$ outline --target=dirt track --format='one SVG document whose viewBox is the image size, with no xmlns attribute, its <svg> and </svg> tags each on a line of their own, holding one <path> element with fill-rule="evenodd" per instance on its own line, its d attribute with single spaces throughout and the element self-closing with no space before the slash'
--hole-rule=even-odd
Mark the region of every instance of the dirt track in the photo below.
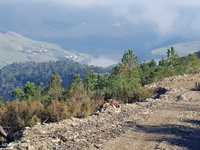
<svg viewBox="0 0 200 150">
<path fill-rule="evenodd" d="M 196 91 L 190 91 L 191 87 L 194 86 L 195 82 L 190 80 L 178 82 L 167 82 L 167 86 L 170 85 L 172 89 L 168 93 L 164 95 L 156 102 L 152 105 L 148 107 L 144 106 L 144 112 L 140 114 L 136 118 L 134 114 L 130 116 L 127 122 L 126 127 L 126 133 L 115 139 L 105 143 L 102 149 L 105 150 L 200 150 L 200 92 Z M 141 102 L 137 105 L 143 105 Z M 183 84 L 185 86 L 179 86 Z M 161 84 L 164 86 L 164 83 Z"/>
</svg>

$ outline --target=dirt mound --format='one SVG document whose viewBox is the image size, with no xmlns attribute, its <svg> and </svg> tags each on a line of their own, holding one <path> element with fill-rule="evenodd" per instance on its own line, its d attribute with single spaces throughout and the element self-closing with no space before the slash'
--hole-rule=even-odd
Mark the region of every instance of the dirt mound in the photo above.
<svg viewBox="0 0 200 150">
<path fill-rule="evenodd" d="M 167 78 L 165 78 L 165 79 L 154 83 L 146 86 L 149 87 L 158 87 L 173 88 L 173 89 L 176 88 L 180 89 L 181 88 L 186 89 L 190 89 L 194 88 L 194 86 L 196 82 L 200 82 L 200 73 L 196 73 L 198 74 L 183 75 L 175 76 Z"/>
</svg>

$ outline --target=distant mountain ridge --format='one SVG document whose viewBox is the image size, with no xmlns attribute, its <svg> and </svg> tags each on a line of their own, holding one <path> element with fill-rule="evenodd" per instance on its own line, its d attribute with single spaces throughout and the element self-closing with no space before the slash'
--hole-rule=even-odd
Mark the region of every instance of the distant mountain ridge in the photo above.
<svg viewBox="0 0 200 150">
<path fill-rule="evenodd" d="M 69 51 L 64 49 L 59 46 L 58 45 L 45 42 L 35 41 L 29 38 L 23 36 L 14 32 L 0 32 L 0 68 L 1 68 L 9 64 L 16 63 L 31 62 L 29 61 L 35 62 L 39 62 L 56 61 L 61 60 L 68 59 L 84 64 L 90 64 L 90 62 L 93 58 L 89 55 L 76 52 Z"/>
<path fill-rule="evenodd" d="M 167 48 L 168 50 L 170 47 L 174 47 L 180 56 L 185 56 L 189 54 L 196 53 L 194 52 L 199 52 L 200 50 L 200 41 L 190 41 L 192 42 L 177 43 L 170 45 L 159 48 L 157 48 L 151 51 L 154 56 L 162 56 L 166 55 Z"/>
</svg>

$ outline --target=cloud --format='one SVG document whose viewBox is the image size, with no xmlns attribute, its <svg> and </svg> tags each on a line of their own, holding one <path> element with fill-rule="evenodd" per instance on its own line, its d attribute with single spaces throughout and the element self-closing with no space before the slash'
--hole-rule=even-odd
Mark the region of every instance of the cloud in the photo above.
<svg viewBox="0 0 200 150">
<path fill-rule="evenodd" d="M 185 17 L 189 18 L 195 15 L 190 12 L 194 10 L 199 10 L 200 6 L 200 0 L 189 0 L 191 1 L 185 0 L 154 0 L 156 1 L 150 0 L 93 0 L 29 0 L 28 2 L 25 0 L 8 0 L 6 1 L 1 1 L 0 4 L 19 3 L 30 3 L 35 4 L 33 3 L 43 4 L 45 3 L 49 5 L 59 5 L 63 7 L 72 8 L 76 9 L 77 11 L 86 9 L 86 11 L 91 11 L 90 17 L 91 16 L 95 17 L 95 8 L 102 8 L 97 11 L 102 11 L 103 15 L 104 10 L 108 11 L 108 16 L 113 16 L 113 18 L 117 20 L 110 25 L 116 27 L 121 26 L 121 22 L 116 19 L 127 21 L 130 24 L 134 25 L 138 25 L 145 24 L 151 26 L 153 30 L 157 31 L 159 34 L 165 36 L 177 31 L 177 29 L 182 28 L 179 24 L 179 22 L 183 16 L 181 11 L 185 11 L 184 16 Z M 194 17 L 189 28 L 195 29 L 196 24 L 200 25 L 200 17 Z M 102 12 L 97 12 L 100 13 Z M 186 21 L 187 24 L 187 20 Z"/>
<path fill-rule="evenodd" d="M 113 23 L 112 26 L 115 27 L 121 27 L 121 23 L 119 22 L 115 22 L 117 23 Z"/>
<path fill-rule="evenodd" d="M 200 39 L 200 13 L 199 15 L 200 4 L 200 0 L 27 0 L 2 0 L 0 3 L 0 20 L 1 22 L 0 29 L 6 29 L 18 32 L 23 35 L 36 39 L 59 43 L 66 48 L 75 49 L 93 49 L 89 53 L 95 53 L 98 51 L 100 55 L 102 51 L 107 52 L 107 50 L 113 51 L 113 54 L 117 53 L 117 56 L 123 49 L 130 48 L 140 49 L 137 51 L 143 55 L 143 52 L 156 47 L 169 44 L 168 41 L 172 42 L 179 41 L 183 39 L 198 40 Z"/>
<path fill-rule="evenodd" d="M 186 11 L 185 16 L 189 18 L 193 16 L 193 13 L 191 13 L 191 10 L 200 8 L 200 1 L 196 0 L 189 0 L 191 1 L 185 0 L 155 0 L 157 1 L 149 0 L 139 0 L 141 1 L 135 0 L 83 0 L 52 0 L 52 2 L 65 5 L 67 7 L 76 7 L 84 9 L 94 8 L 98 7 L 102 7 L 109 8 L 110 10 L 110 14 L 117 18 L 124 19 L 129 23 L 133 25 L 148 24 L 146 25 L 152 26 L 152 28 L 162 36 L 166 36 L 173 33 L 177 31 L 177 29 L 182 28 L 179 24 L 179 22 L 183 16 L 182 15 L 182 11 Z M 200 21 L 199 17 L 195 17 L 193 21 L 192 22 L 193 26 L 197 24 L 200 25 Z M 122 25 L 121 24 L 118 20 L 117 24 L 115 21 L 112 25 L 115 27 Z M 194 28 L 192 25 L 188 28 L 195 29 L 196 25 Z M 187 20 L 185 20 L 186 22 L 187 24 Z M 103 8 L 102 11 L 104 10 Z"/>
<path fill-rule="evenodd" d="M 103 5 L 107 4 L 107 1 L 105 0 L 55 0 L 56 3 L 64 4 L 68 6 L 84 7 L 91 7 Z"/>
<path fill-rule="evenodd" d="M 104 56 L 100 56 L 92 58 L 89 64 L 90 65 L 92 65 L 102 67 L 107 67 L 118 63 L 118 61 L 110 58 L 108 58 Z"/>
<path fill-rule="evenodd" d="M 159 0 L 155 1 L 145 0 L 141 0 L 139 1 L 135 1 L 129 2 L 128 0 L 127 6 L 125 1 L 122 1 L 125 3 L 112 8 L 114 15 L 118 17 L 124 17 L 128 22 L 134 24 L 132 25 L 144 24 L 148 24 L 148 25 L 153 27 L 153 30 L 157 31 L 158 33 L 162 35 L 167 35 L 176 32 L 177 28 L 182 28 L 179 24 L 183 17 L 187 17 L 189 19 L 184 21 L 187 23 L 187 21 L 191 21 L 190 19 L 191 17 L 195 20 L 192 20 L 192 22 L 198 22 L 199 26 L 200 24 L 199 16 L 198 18 L 193 18 L 194 14 L 192 10 L 199 10 L 200 6 L 200 1 L 196 0 L 190 0 L 192 1 L 184 0 Z M 187 13 L 182 14 L 184 10 Z"/>
</svg>

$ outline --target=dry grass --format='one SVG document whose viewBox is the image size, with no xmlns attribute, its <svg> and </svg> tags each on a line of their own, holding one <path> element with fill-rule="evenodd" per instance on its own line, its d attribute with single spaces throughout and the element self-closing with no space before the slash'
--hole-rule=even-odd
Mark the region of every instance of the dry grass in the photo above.
<svg viewBox="0 0 200 150">
<path fill-rule="evenodd" d="M 77 117 L 81 118 L 86 117 L 90 115 L 96 111 L 97 105 L 94 100 L 92 100 L 88 97 L 87 99 L 83 99 L 80 101 L 74 100 L 76 99 L 71 99 L 69 102 L 56 100 L 52 101 L 47 105 L 42 104 L 40 101 L 15 101 L 7 103 L 3 106 L 1 107 L 0 112 L 0 125 L 7 129 L 8 135 L 11 136 L 15 133 L 23 129 L 28 126 L 29 127 L 36 125 L 37 123 L 50 122 L 55 122 L 63 120 L 72 117 Z"/>
<path fill-rule="evenodd" d="M 71 115 L 69 111 L 68 104 L 67 106 L 66 102 L 62 101 L 54 100 L 56 101 L 52 101 L 50 105 L 46 108 L 45 113 L 44 111 L 45 117 L 43 119 L 44 121 L 46 116 L 46 119 L 50 122 L 52 122 L 61 121 L 61 120 L 69 118 Z"/>
</svg>

